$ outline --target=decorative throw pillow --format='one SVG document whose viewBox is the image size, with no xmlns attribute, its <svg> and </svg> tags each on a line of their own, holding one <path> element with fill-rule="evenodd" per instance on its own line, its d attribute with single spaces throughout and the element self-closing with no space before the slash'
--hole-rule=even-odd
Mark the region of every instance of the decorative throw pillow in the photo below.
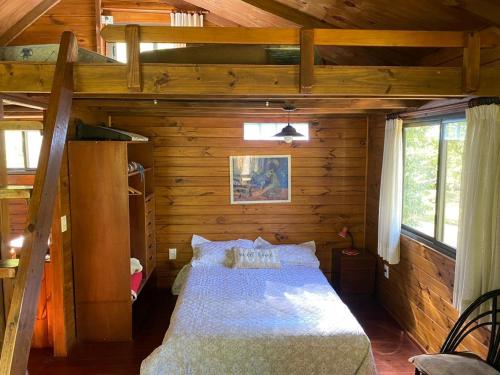
<svg viewBox="0 0 500 375">
<path fill-rule="evenodd" d="M 299 266 L 304 266 L 316 268 L 319 268 L 319 261 L 315 254 L 316 249 L 315 242 L 311 241 L 300 244 L 292 244 L 274 245 L 259 237 L 254 242 L 254 247 L 261 249 L 273 248 L 278 250 L 280 260 L 282 265 Z"/>
<path fill-rule="evenodd" d="M 275 246 L 282 246 L 280 245 L 274 245 L 266 240 L 259 236 L 254 242 L 254 248 L 263 248 Z M 297 245 L 295 244 L 291 244 L 289 245 L 298 246 L 304 246 L 309 248 L 314 253 L 316 252 L 316 248 L 315 241 L 309 241 Z"/>
<path fill-rule="evenodd" d="M 233 268 L 281 268 L 281 264 L 278 257 L 278 252 L 274 248 L 264 249 L 255 249 L 237 248 L 233 248 Z"/>
<path fill-rule="evenodd" d="M 232 258 L 231 249 L 234 247 L 238 247 L 252 249 L 253 247 L 253 241 L 242 239 L 227 241 L 210 241 L 194 234 L 192 243 L 193 251 L 193 257 L 190 264 L 194 267 L 197 267 L 207 265 L 219 265 L 232 266 Z"/>
</svg>

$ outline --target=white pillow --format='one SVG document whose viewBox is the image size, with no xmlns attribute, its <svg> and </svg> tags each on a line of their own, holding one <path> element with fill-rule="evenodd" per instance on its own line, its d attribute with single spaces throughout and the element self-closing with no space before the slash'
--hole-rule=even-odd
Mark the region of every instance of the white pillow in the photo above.
<svg viewBox="0 0 500 375">
<path fill-rule="evenodd" d="M 254 242 L 254 247 L 262 249 L 269 248 L 273 248 L 278 250 L 280 260 L 282 265 L 299 266 L 304 266 L 318 268 L 320 264 L 318 259 L 315 255 L 316 248 L 314 240 L 297 245 L 293 244 L 273 245 L 267 241 L 259 237 Z"/>
<path fill-rule="evenodd" d="M 237 248 L 233 248 L 233 268 L 281 268 L 281 264 L 278 256 L 278 252 L 275 248 L 261 249 L 253 249 Z"/>
<path fill-rule="evenodd" d="M 206 265 L 219 265 L 232 266 L 232 258 L 231 249 L 234 247 L 246 248 L 253 249 L 253 241 L 242 239 L 227 241 L 210 241 L 199 236 L 194 235 L 192 240 L 193 252 L 193 257 L 190 264 L 194 267 Z"/>
<path fill-rule="evenodd" d="M 274 245 L 266 240 L 259 236 L 254 242 L 254 248 L 258 249 L 260 248 L 264 248 L 274 246 L 282 246 L 280 245 Z M 313 251 L 314 254 L 316 251 L 315 241 L 307 241 L 309 242 L 305 242 L 298 245 L 293 245 L 296 246 L 303 246 L 307 247 Z"/>
</svg>

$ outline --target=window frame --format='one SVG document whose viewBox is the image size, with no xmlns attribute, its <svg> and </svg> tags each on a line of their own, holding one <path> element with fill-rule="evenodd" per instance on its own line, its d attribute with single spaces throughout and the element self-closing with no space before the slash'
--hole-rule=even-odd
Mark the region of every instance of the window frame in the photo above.
<svg viewBox="0 0 500 375">
<path fill-rule="evenodd" d="M 401 229 L 402 234 L 414 239 L 451 258 L 456 259 L 456 249 L 437 239 L 443 237 L 444 229 L 445 195 L 445 191 L 443 187 L 443 180 L 446 176 L 446 160 L 445 155 L 447 147 L 445 140 L 446 123 L 454 121 L 466 121 L 465 112 L 458 112 L 445 114 L 428 117 L 417 117 L 405 119 L 403 123 L 403 177 L 404 171 L 406 155 L 406 134 L 404 130 L 409 127 L 424 126 L 428 122 L 427 126 L 439 124 L 438 163 L 436 177 L 436 202 L 434 220 L 434 236 L 430 236 L 402 223 Z M 403 183 L 403 198 L 404 196 L 404 181 Z"/>
<path fill-rule="evenodd" d="M 27 131 L 39 131 L 37 130 L 16 130 L 21 132 L 22 138 L 23 154 L 23 158 L 24 168 L 6 168 L 8 174 L 35 174 L 37 169 L 38 168 L 29 168 L 29 147 L 28 136 Z"/>
</svg>

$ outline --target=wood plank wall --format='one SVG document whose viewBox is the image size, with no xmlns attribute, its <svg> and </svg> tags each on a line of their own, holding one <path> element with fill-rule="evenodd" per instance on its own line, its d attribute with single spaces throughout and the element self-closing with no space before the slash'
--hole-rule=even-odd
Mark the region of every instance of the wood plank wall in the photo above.
<svg viewBox="0 0 500 375">
<path fill-rule="evenodd" d="M 365 116 L 309 119 L 317 122 L 310 128 L 311 140 L 303 143 L 296 142 L 291 146 L 280 142 L 243 141 L 243 121 L 287 121 L 283 119 L 228 117 L 219 118 L 191 117 L 146 117 L 112 116 L 113 126 L 149 136 L 154 141 L 156 205 L 156 220 L 159 286 L 169 286 L 180 268 L 191 260 L 192 253 L 190 241 L 193 234 L 203 235 L 212 240 L 225 240 L 237 238 L 255 239 L 259 235 L 274 243 L 297 243 L 312 240 L 318 242 L 318 255 L 323 271 L 330 278 L 331 266 L 331 248 L 345 245 L 336 234 L 345 223 L 353 229 L 358 247 L 364 245 L 365 190 L 367 122 Z M 292 204 L 229 205 L 229 155 L 254 155 L 292 155 Z M 168 248 L 177 247 L 177 261 L 168 261 Z"/>
<path fill-rule="evenodd" d="M 77 37 L 79 46 L 96 51 L 95 0 L 62 0 L 59 4 L 55 6 L 18 36 L 10 45 L 19 45 L 60 43 L 61 34 L 65 31 L 73 31 Z"/>
<path fill-rule="evenodd" d="M 23 234 L 25 229 L 28 211 L 28 201 L 25 199 L 11 199 L 8 203 L 9 209 L 10 231 L 10 239 L 14 238 Z M 33 185 L 34 179 L 34 174 L 10 174 L 8 177 L 8 181 L 9 185 Z"/>
<path fill-rule="evenodd" d="M 423 349 L 429 352 L 437 352 L 458 317 L 458 313 L 452 305 L 452 301 L 455 261 L 436 251 L 404 235 L 401 238 L 401 260 L 399 264 L 390 266 L 389 279 L 384 278 L 383 273 L 384 262 L 379 258 L 377 269 L 377 292 L 379 300 L 384 306 Z M 366 245 L 370 251 L 377 253 L 378 210 L 379 204 L 380 181 L 383 153 L 385 120 L 383 116 L 370 116 L 369 120 L 367 194 Z M 484 335 L 478 334 L 466 342 L 465 348 L 478 353 L 485 353 Z"/>
</svg>

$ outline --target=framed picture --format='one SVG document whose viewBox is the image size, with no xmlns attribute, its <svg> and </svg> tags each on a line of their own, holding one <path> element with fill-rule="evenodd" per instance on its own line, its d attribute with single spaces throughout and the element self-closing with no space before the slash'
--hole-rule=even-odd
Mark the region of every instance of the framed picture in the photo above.
<svg viewBox="0 0 500 375">
<path fill-rule="evenodd" d="M 286 203 L 291 202 L 291 159 L 290 155 L 259 155 L 257 156 L 230 156 L 230 186 L 231 204 L 281 203 Z"/>
</svg>

